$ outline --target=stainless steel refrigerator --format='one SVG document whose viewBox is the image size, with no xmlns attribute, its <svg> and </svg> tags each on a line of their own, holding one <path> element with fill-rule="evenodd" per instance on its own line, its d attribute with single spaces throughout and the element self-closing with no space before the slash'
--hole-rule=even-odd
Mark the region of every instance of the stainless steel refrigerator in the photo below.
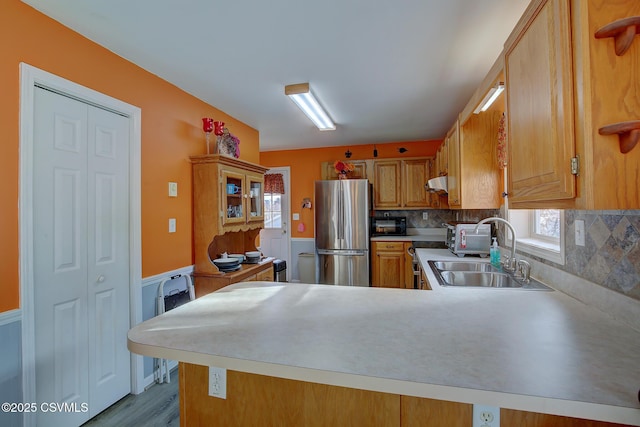
<svg viewBox="0 0 640 427">
<path fill-rule="evenodd" d="M 315 233 L 316 255 L 316 283 L 355 286 L 369 286 L 369 184 L 367 179 L 347 179 L 345 180 L 327 180 L 315 182 Z"/>
</svg>

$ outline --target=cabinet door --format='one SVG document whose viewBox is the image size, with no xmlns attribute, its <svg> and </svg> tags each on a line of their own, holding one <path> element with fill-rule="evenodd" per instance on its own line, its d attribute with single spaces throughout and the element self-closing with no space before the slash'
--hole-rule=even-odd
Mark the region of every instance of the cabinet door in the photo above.
<svg viewBox="0 0 640 427">
<path fill-rule="evenodd" d="M 367 164 L 366 160 L 357 160 L 353 161 L 347 160 L 341 160 L 345 163 L 350 163 L 354 165 L 354 170 L 347 175 L 349 179 L 367 179 Z M 326 180 L 331 180 L 338 179 L 338 174 L 334 167 L 334 162 L 323 162 L 321 165 L 321 179 Z"/>
<path fill-rule="evenodd" d="M 256 274 L 256 281 L 273 281 L 274 277 L 273 269 L 271 265 L 268 266 L 270 267 L 266 269 L 261 271 Z"/>
<path fill-rule="evenodd" d="M 228 171 L 222 171 L 221 175 L 221 195 L 224 196 L 220 198 L 221 204 L 220 208 L 222 212 L 222 225 L 242 224 L 246 222 L 246 205 L 244 202 L 246 189 L 245 187 L 246 183 L 244 174 Z"/>
<path fill-rule="evenodd" d="M 425 185 L 430 176 L 430 163 L 431 159 L 414 159 L 403 161 L 403 178 L 402 182 L 403 192 L 403 206 L 408 207 L 429 207 L 431 199 L 430 194 L 425 190 Z"/>
<path fill-rule="evenodd" d="M 401 207 L 402 201 L 400 186 L 401 172 L 401 160 L 381 160 L 374 163 L 374 207 L 379 208 L 396 208 Z"/>
<path fill-rule="evenodd" d="M 246 203 L 247 201 L 246 211 L 248 215 L 247 222 L 264 221 L 264 177 L 261 175 L 247 175 L 246 180 L 248 188 L 245 197 Z"/>
<path fill-rule="evenodd" d="M 448 148 L 448 177 L 447 181 L 448 191 L 448 203 L 450 208 L 460 208 L 462 203 L 461 198 L 461 194 L 460 179 L 461 175 L 460 166 L 460 152 L 459 129 L 459 125 L 457 120 L 455 124 L 448 134 L 446 143 Z"/>
<path fill-rule="evenodd" d="M 575 198 L 575 178 L 571 173 L 570 163 L 575 151 L 574 131 L 571 34 L 569 8 L 569 0 L 548 0 L 540 7 L 532 11 L 528 26 L 524 24 L 520 33 L 516 30 L 507 42 L 505 57 L 509 144 L 508 172 L 509 176 L 509 198 L 512 202 L 561 200 Z"/>
<path fill-rule="evenodd" d="M 439 148 L 436 157 L 436 167 L 434 173 L 432 173 L 433 177 L 444 176 L 448 175 L 448 142 L 446 138 L 442 144 Z"/>
<path fill-rule="evenodd" d="M 374 242 L 373 249 L 372 272 L 373 270 L 372 286 L 377 287 L 405 288 L 406 269 L 404 251 L 404 246 L 402 242 Z"/>
</svg>

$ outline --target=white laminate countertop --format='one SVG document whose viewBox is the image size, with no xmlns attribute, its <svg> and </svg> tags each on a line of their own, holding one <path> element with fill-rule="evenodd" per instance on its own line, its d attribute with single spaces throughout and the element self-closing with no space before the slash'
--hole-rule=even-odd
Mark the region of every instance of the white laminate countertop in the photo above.
<svg viewBox="0 0 640 427">
<path fill-rule="evenodd" d="M 362 389 L 600 420 L 640 426 L 640 404 L 637 399 L 640 386 L 640 333 L 602 313 L 560 292 L 482 289 L 442 288 L 432 291 L 263 282 L 247 282 L 229 286 L 136 326 L 128 333 L 128 347 L 133 353 L 259 374 Z M 420 249 L 419 256 L 449 257 L 445 251 Z"/>
</svg>

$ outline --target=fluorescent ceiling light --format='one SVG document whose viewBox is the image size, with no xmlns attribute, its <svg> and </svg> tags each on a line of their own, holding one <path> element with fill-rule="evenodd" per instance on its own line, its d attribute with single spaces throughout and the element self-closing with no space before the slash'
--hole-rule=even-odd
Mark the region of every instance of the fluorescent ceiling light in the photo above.
<svg viewBox="0 0 640 427">
<path fill-rule="evenodd" d="M 285 86 L 285 93 L 307 116 L 321 131 L 328 130 L 334 130 L 336 129 L 335 125 L 327 114 L 320 105 L 310 90 L 309 83 L 303 83 Z"/>
<path fill-rule="evenodd" d="M 504 90 L 505 87 L 503 83 L 498 83 L 497 85 L 491 88 L 475 110 L 474 109 L 474 114 L 478 114 L 487 110 Z"/>
</svg>

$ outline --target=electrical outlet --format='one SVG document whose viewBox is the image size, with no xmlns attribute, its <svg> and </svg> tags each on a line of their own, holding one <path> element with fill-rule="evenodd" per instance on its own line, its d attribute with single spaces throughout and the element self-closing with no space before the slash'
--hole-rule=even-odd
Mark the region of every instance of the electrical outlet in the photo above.
<svg viewBox="0 0 640 427">
<path fill-rule="evenodd" d="M 428 220 L 428 212 L 423 212 L 422 217 L 423 220 Z"/>
<path fill-rule="evenodd" d="M 575 220 L 575 244 L 578 246 L 585 246 L 585 225 L 584 220 Z"/>
<path fill-rule="evenodd" d="M 500 408 L 490 406 L 473 404 L 473 427 L 500 427 Z"/>
<path fill-rule="evenodd" d="M 209 396 L 226 399 L 226 369 L 212 366 L 209 366 L 209 383 L 208 392 Z"/>
<path fill-rule="evenodd" d="M 168 229 L 169 233 L 175 233 L 176 231 L 176 219 L 174 218 L 170 218 L 169 220 L 169 224 Z"/>
</svg>

